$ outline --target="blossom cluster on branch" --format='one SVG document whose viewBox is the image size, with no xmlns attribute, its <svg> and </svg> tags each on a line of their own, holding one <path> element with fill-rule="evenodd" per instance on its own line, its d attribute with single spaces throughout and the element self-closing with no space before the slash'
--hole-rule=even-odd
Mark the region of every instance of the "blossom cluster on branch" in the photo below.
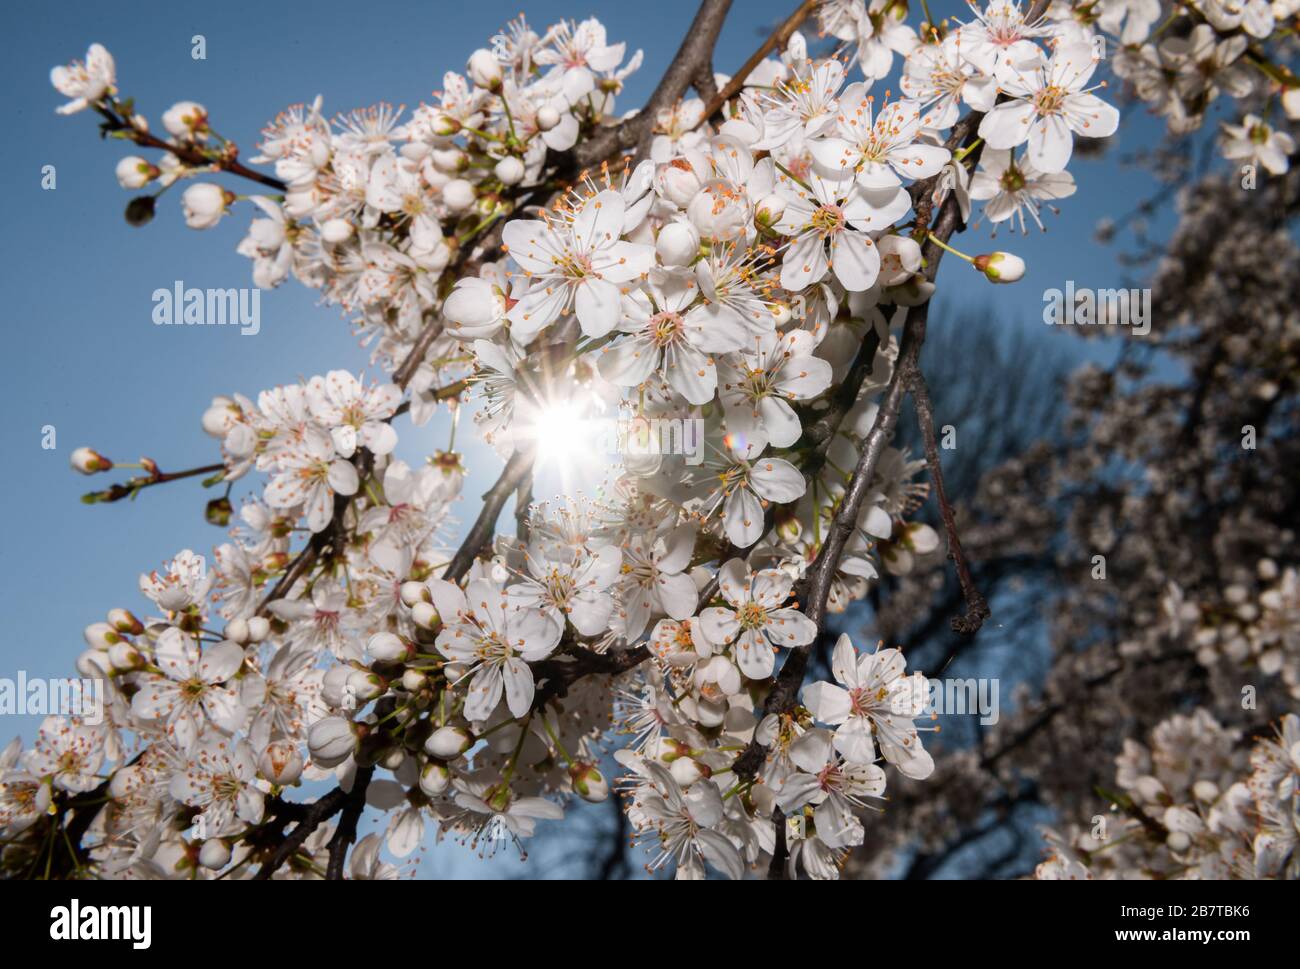
<svg viewBox="0 0 1300 969">
<path fill-rule="evenodd" d="M 859 651 L 846 636 L 833 648 L 833 681 L 803 683 L 809 656 L 831 613 L 865 596 L 880 567 L 906 575 L 941 539 L 913 516 L 929 487 L 913 479 L 927 464 L 887 445 L 904 392 L 928 407 L 917 358 L 940 258 L 949 251 L 994 283 L 1015 283 L 1025 263 L 1008 252 L 965 255 L 948 244 L 979 199 L 990 222 L 1039 220 L 1039 203 L 1074 192 L 1068 166 L 1080 141 L 1113 135 L 1120 113 L 1096 94 L 1100 31 L 1124 28 L 1125 44 L 1139 44 L 1147 4 L 992 3 L 965 23 L 906 25 L 906 2 L 846 0 L 802 4 L 770 56 L 734 79 L 712 73 L 711 50 L 729 3 L 707 0 L 646 112 L 616 113 L 624 79 L 641 64 L 594 19 L 534 31 L 521 16 L 408 116 L 385 104 L 327 119 L 319 100 L 289 109 L 268 126 L 249 170 L 200 104 L 183 100 L 164 113 L 159 139 L 131 99 L 119 98 L 114 60 L 102 46 L 51 76 L 71 112 L 94 111 L 106 136 L 163 152 L 157 164 L 131 154 L 116 169 L 126 189 L 158 189 L 131 202 L 128 219 L 145 223 L 170 185 L 190 180 L 180 202 L 190 227 L 213 228 L 244 201 L 257 210 L 240 247 L 260 288 L 295 278 L 345 310 L 384 378 L 370 382 L 346 370 L 211 403 L 201 427 L 220 442 L 220 466 L 208 483 L 252 483 L 237 526 L 207 564 L 189 549 L 139 583 L 153 607 L 144 619 L 119 608 L 88 628 L 78 671 L 107 685 L 104 723 L 50 717 L 30 751 L 7 750 L 0 792 L 5 867 L 115 877 L 339 877 L 365 806 L 387 813 L 386 848 L 401 859 L 420 846 L 427 826 L 477 845 L 529 838 L 540 819 L 561 819 L 571 798 L 600 801 L 618 786 L 632 830 L 681 878 L 757 868 L 835 878 L 893 772 L 923 780 L 935 768 L 915 725 L 925 697 L 898 650 Z M 707 452 L 699 465 L 678 454 L 626 454 L 595 493 L 531 504 L 531 480 L 548 424 L 574 416 L 701 422 Z M 394 457 L 401 414 L 420 426 L 444 410 L 454 427 L 462 406 L 506 465 L 462 543 L 451 548 L 450 506 L 461 494 L 465 470 L 453 443 L 416 468 Z M 352 877 L 395 875 L 370 837 L 352 851 Z M 1268 39 L 1257 16 L 1237 24 L 1209 18 L 1214 37 Z M 795 27 L 813 12 L 835 50 L 818 57 Z M 1271 171 L 1281 141 L 1248 125 L 1246 139 Z M 270 190 L 245 197 L 199 177 L 234 174 Z M 335 779 L 337 789 L 311 802 L 288 797 L 302 781 Z M 113 460 L 81 448 L 73 464 L 87 475 L 113 470 Z M 497 533 L 497 518 L 511 496 L 518 502 L 515 536 Z M 903 98 L 875 92 L 900 56 Z M 130 492 L 169 478 L 148 460 Z M 611 751 L 627 773 L 614 786 L 604 777 Z M 1294 78 L 1262 74 L 1290 98 Z M 975 629 L 988 609 L 971 589 Z"/>
<path fill-rule="evenodd" d="M 1299 827 L 1300 806 L 1300 716 L 1284 716 L 1275 738 L 1258 740 L 1250 749 L 1242 745 L 1239 731 L 1226 729 L 1202 708 L 1190 716 L 1177 715 L 1156 726 L 1147 746 L 1130 739 L 1116 762 L 1115 817 L 1099 816 L 1089 831 L 1075 830 L 1069 839 L 1052 832 L 1053 854 L 1035 870 L 1038 879 L 1143 878 L 1223 879 L 1227 878 L 1300 879 Z"/>
</svg>

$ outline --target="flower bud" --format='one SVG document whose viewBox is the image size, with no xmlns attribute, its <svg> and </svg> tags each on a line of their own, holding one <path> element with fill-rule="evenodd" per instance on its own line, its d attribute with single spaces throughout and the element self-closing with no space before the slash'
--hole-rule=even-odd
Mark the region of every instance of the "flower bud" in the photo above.
<svg viewBox="0 0 1300 969">
<path fill-rule="evenodd" d="M 655 174 L 656 183 L 659 194 L 681 208 L 686 208 L 703 186 L 688 162 L 681 158 L 659 165 Z"/>
<path fill-rule="evenodd" d="M 119 161 L 115 170 L 116 176 L 122 188 L 130 190 L 142 188 L 160 175 L 160 169 L 139 156 L 126 156 Z"/>
<path fill-rule="evenodd" d="M 345 689 L 350 689 L 359 703 L 364 703 L 384 695 L 387 691 L 387 682 L 381 677 L 371 672 L 359 670 L 354 670 L 348 678 Z"/>
<path fill-rule="evenodd" d="M 556 127 L 561 122 L 561 116 L 559 110 L 550 104 L 544 104 L 537 110 L 535 118 L 538 129 L 542 131 L 548 131 Z"/>
<path fill-rule="evenodd" d="M 311 726 L 308 733 L 308 744 L 312 759 L 318 766 L 326 768 L 335 767 L 342 763 L 356 751 L 358 742 L 358 733 L 356 724 L 342 717 L 332 716 L 324 718 Z"/>
<path fill-rule="evenodd" d="M 109 611 L 107 618 L 110 625 L 119 632 L 127 634 L 138 635 L 144 632 L 144 626 L 128 609 L 114 608 Z"/>
<path fill-rule="evenodd" d="M 205 519 L 208 523 L 218 527 L 224 527 L 228 526 L 233 513 L 233 505 L 227 496 L 212 499 L 205 505 Z"/>
<path fill-rule="evenodd" d="M 87 650 L 80 654 L 75 663 L 77 671 L 84 677 L 94 679 L 108 676 L 114 672 L 109 654 L 105 651 L 95 650 Z"/>
<path fill-rule="evenodd" d="M 401 680 L 401 685 L 404 690 L 411 693 L 415 693 L 423 689 L 426 685 L 428 681 L 427 675 L 423 672 L 419 670 L 408 668 L 403 673 Z"/>
<path fill-rule="evenodd" d="M 115 772 L 109 782 L 108 793 L 115 800 L 122 800 L 131 794 L 140 782 L 142 770 L 138 765 L 128 764 Z"/>
<path fill-rule="evenodd" d="M 164 127 L 172 136 L 182 139 L 204 139 L 209 131 L 207 111 L 203 106 L 191 101 L 182 101 L 176 103 L 163 114 L 162 119 Z"/>
<path fill-rule="evenodd" d="M 1157 803 L 1166 799 L 1163 785 L 1154 777 L 1147 774 L 1139 778 L 1135 786 L 1135 790 L 1140 800 L 1146 803 Z"/>
<path fill-rule="evenodd" d="M 683 787 L 688 787 L 699 780 L 708 778 L 711 773 L 707 767 L 693 758 L 687 757 L 681 757 L 672 761 L 669 767 L 670 772 L 675 780 Z"/>
<path fill-rule="evenodd" d="M 354 227 L 352 223 L 344 219 L 337 218 L 326 220 L 321 226 L 321 237 L 326 243 L 336 244 L 344 242 L 353 235 Z"/>
<path fill-rule="evenodd" d="M 413 651 L 409 645 L 396 635 L 390 632 L 380 632 L 371 637 L 367 647 L 369 654 L 375 661 L 390 662 L 407 659 L 412 655 Z"/>
<path fill-rule="evenodd" d="M 141 227 L 151 222 L 154 217 L 156 206 L 155 196 L 149 195 L 143 195 L 132 199 L 128 204 L 125 210 L 124 217 L 128 224 L 134 227 Z"/>
<path fill-rule="evenodd" d="M 1014 283 L 1023 277 L 1026 268 L 1023 260 L 1012 254 L 1000 251 L 989 254 L 983 254 L 975 257 L 973 263 L 974 267 L 994 283 Z"/>
<path fill-rule="evenodd" d="M 430 156 L 430 160 L 437 171 L 447 175 L 455 175 L 464 170 L 468 165 L 468 157 L 464 151 L 457 147 L 453 146 L 448 148 L 434 150 Z"/>
<path fill-rule="evenodd" d="M 444 186 L 442 193 L 442 199 L 449 209 L 454 212 L 464 212 L 472 207 L 476 199 L 475 187 L 465 179 L 453 179 Z"/>
<path fill-rule="evenodd" d="M 224 637 L 228 640 L 242 645 L 249 642 L 249 629 L 247 620 L 240 618 L 236 618 L 227 623 L 223 632 Z"/>
<path fill-rule="evenodd" d="M 779 221 L 784 213 L 786 205 L 785 199 L 776 193 L 761 200 L 757 207 L 755 215 L 756 221 L 761 224 L 769 227 Z"/>
<path fill-rule="evenodd" d="M 212 437 L 220 439 L 225 437 L 236 420 L 238 415 L 238 408 L 231 399 L 223 396 L 214 397 L 211 404 L 204 413 L 200 422 L 205 433 Z"/>
<path fill-rule="evenodd" d="M 518 184 L 525 177 L 525 167 L 522 160 L 514 156 L 507 156 L 498 161 L 494 168 L 494 174 L 504 185 L 511 186 Z"/>
<path fill-rule="evenodd" d="M 422 792 L 429 797 L 436 798 L 446 791 L 450 785 L 450 772 L 447 767 L 441 764 L 431 762 L 424 767 L 419 778 L 419 786 Z"/>
<path fill-rule="evenodd" d="M 112 626 L 104 622 L 98 622 L 88 625 L 83 632 L 83 637 L 90 648 L 100 650 L 107 650 L 116 643 L 121 642 L 121 638 Z"/>
<path fill-rule="evenodd" d="M 479 48 L 470 56 L 467 66 L 467 72 L 473 83 L 479 87 L 494 91 L 500 88 L 503 78 L 501 65 L 496 56 L 490 50 Z"/>
<path fill-rule="evenodd" d="M 431 123 L 431 129 L 434 134 L 441 137 L 448 137 L 453 136 L 461 130 L 462 125 L 459 120 L 445 113 L 440 113 L 436 115 Z"/>
<path fill-rule="evenodd" d="M 215 226 L 227 212 L 227 207 L 235 201 L 235 196 L 214 183 L 199 183 L 188 187 L 182 196 L 181 202 L 186 224 L 191 228 L 202 230 Z"/>
<path fill-rule="evenodd" d="M 440 621 L 438 613 L 431 603 L 425 602 L 417 602 L 412 608 L 412 619 L 420 628 L 431 629 Z"/>
<path fill-rule="evenodd" d="M 258 768 L 264 778 L 272 783 L 282 787 L 295 784 L 300 777 L 304 768 L 304 759 L 297 743 L 282 739 L 270 742 L 259 759 Z"/>
<path fill-rule="evenodd" d="M 72 452 L 70 460 L 71 466 L 78 472 L 88 475 L 99 472 L 111 470 L 113 466 L 113 462 L 87 447 L 79 447 Z"/>
<path fill-rule="evenodd" d="M 431 596 L 427 587 L 421 582 L 409 581 L 402 584 L 399 591 L 401 600 L 408 608 L 412 608 L 417 604 L 423 602 L 427 603 L 431 601 Z"/>
<path fill-rule="evenodd" d="M 1218 797 L 1220 792 L 1218 786 L 1212 781 L 1202 779 L 1195 782 L 1192 789 L 1197 799 L 1203 802 L 1210 803 L 1214 802 Z"/>
<path fill-rule="evenodd" d="M 267 618 L 260 616 L 255 616 L 247 619 L 248 627 L 248 642 L 255 643 L 259 643 L 265 640 L 270 634 L 270 623 Z"/>
<path fill-rule="evenodd" d="M 143 657 L 132 643 L 120 642 L 110 647 L 108 654 L 109 662 L 116 671 L 127 671 L 137 669 L 144 665 Z"/>
<path fill-rule="evenodd" d="M 354 669 L 345 665 L 334 666 L 327 670 L 322 682 L 322 697 L 329 706 L 337 708 L 342 708 L 349 697 L 347 690 L 347 682 Z M 355 696 L 350 697 L 355 705 Z"/>
<path fill-rule="evenodd" d="M 425 742 L 424 750 L 432 756 L 445 760 L 451 759 L 468 750 L 473 744 L 473 739 L 466 728 L 447 725 L 436 729 Z"/>
<path fill-rule="evenodd" d="M 395 773 L 399 771 L 407 759 L 407 753 L 399 746 L 395 746 L 383 752 L 377 764 L 385 769 Z"/>
<path fill-rule="evenodd" d="M 598 803 L 607 799 L 609 794 L 609 787 L 606 780 L 596 766 L 590 763 L 580 762 L 575 762 L 568 768 L 573 790 L 583 799 L 592 803 Z"/>
<path fill-rule="evenodd" d="M 231 847 L 223 840 L 214 838 L 204 842 L 199 852 L 199 864 L 210 870 L 219 870 L 223 868 L 229 863 L 231 856 Z"/>
<path fill-rule="evenodd" d="M 699 255 L 700 239 L 699 233 L 693 225 L 683 222 L 671 222 L 661 229 L 655 247 L 661 261 L 666 266 L 687 266 Z"/>
<path fill-rule="evenodd" d="M 1300 120 L 1300 87 L 1288 87 L 1282 95 L 1281 100 L 1284 112 L 1289 119 L 1294 120 Z"/>
</svg>

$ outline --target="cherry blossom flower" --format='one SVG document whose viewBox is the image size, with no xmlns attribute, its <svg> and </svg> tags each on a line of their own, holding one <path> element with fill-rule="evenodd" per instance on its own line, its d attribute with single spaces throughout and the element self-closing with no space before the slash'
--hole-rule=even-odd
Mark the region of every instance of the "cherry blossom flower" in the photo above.
<svg viewBox="0 0 1300 969">
<path fill-rule="evenodd" d="M 341 458 L 350 458 L 359 446 L 379 455 L 391 453 L 397 442 L 397 434 L 388 422 L 401 400 L 401 391 L 395 384 L 387 383 L 365 390 L 356 377 L 346 371 L 331 371 L 323 378 L 318 378 L 308 385 L 308 399 L 314 417 L 329 430 L 337 453 Z"/>
<path fill-rule="evenodd" d="M 1028 141 L 1028 159 L 1039 171 L 1050 174 L 1064 171 L 1073 150 L 1072 133 L 1091 138 L 1107 137 L 1117 130 L 1119 115 L 1114 108 L 1094 95 L 1086 86 L 1096 68 L 1097 56 L 1090 47 L 1079 45 L 1061 45 L 1055 51 L 1048 65 L 1017 69 L 1000 76 L 999 85 L 1012 99 L 993 108 L 980 123 L 979 133 L 992 149 L 1010 149 Z"/>
<path fill-rule="evenodd" d="M 525 608 L 511 602 L 498 586 L 486 579 L 471 580 L 465 592 L 445 580 L 431 579 L 428 586 L 443 625 L 436 641 L 437 649 L 450 660 L 464 666 L 463 676 L 472 676 L 466 693 L 465 716 L 471 720 L 487 720 L 496 708 L 504 692 L 509 710 L 516 717 L 523 717 L 529 710 L 534 696 L 534 678 L 528 663 L 543 659 L 551 653 L 559 642 L 563 627 L 537 608 Z"/>
<path fill-rule="evenodd" d="M 1223 124 L 1222 151 L 1224 157 L 1236 161 L 1242 161 L 1262 167 L 1272 175 L 1283 175 L 1289 170 L 1289 157 L 1296 149 L 1296 141 L 1286 132 L 1273 129 L 1256 115 L 1247 114 L 1239 125 Z"/>
<path fill-rule="evenodd" d="M 907 58 L 900 86 L 906 97 L 919 103 L 924 111 L 921 121 L 923 128 L 948 129 L 957 121 L 962 102 L 977 111 L 988 112 L 996 103 L 996 83 L 991 75 L 985 74 L 961 56 L 962 35 L 958 31 L 938 43 L 921 43 Z"/>
<path fill-rule="evenodd" d="M 704 463 L 702 472 L 692 473 L 689 478 L 704 495 L 699 514 L 709 518 L 721 507 L 725 534 L 739 548 L 746 548 L 757 542 L 764 532 L 764 510 L 768 502 L 785 503 L 797 500 L 806 491 L 806 483 L 802 474 L 786 460 L 774 457 L 749 458 L 724 455 Z"/>
<path fill-rule="evenodd" d="M 638 386 L 657 373 L 690 403 L 703 405 L 712 399 L 717 389 L 717 370 L 709 353 L 738 349 L 745 339 L 741 321 L 732 314 L 718 314 L 693 306 L 698 292 L 694 275 L 655 268 L 641 288 L 632 292 L 622 301 L 623 317 L 617 327 L 627 335 L 602 348 L 597 361 L 602 377 L 620 386 Z"/>
<path fill-rule="evenodd" d="M 203 740 L 189 754 L 185 770 L 172 776 L 169 792 L 180 802 L 201 809 L 203 821 L 203 838 L 212 838 L 234 833 L 241 829 L 240 820 L 246 824 L 256 824 L 262 820 L 264 809 L 263 793 L 254 783 L 257 771 L 251 748 L 246 742 L 217 737 Z"/>
<path fill-rule="evenodd" d="M 596 635 L 606 629 L 614 604 L 609 591 L 619 577 L 622 560 L 621 550 L 612 546 L 606 546 L 591 552 L 584 550 L 573 553 L 571 557 L 557 559 L 548 557 L 539 549 L 525 552 L 528 574 L 506 590 L 507 600 L 525 609 L 543 609 L 561 628 L 567 619 L 580 634 L 586 636 Z"/>
<path fill-rule="evenodd" d="M 901 186 L 903 177 L 919 179 L 938 173 L 951 156 L 947 149 L 917 141 L 921 126 L 920 103 L 908 100 L 898 101 L 887 105 L 873 121 L 873 104 L 865 85 L 855 84 L 846 88 L 842 96 L 836 127 L 837 135 L 817 140 L 809 146 L 821 169 L 835 179 L 851 171 L 860 186 L 868 190 L 884 190 Z"/>
<path fill-rule="evenodd" d="M 783 256 L 781 286 L 796 293 L 820 281 L 832 268 L 838 281 L 849 291 L 866 290 L 873 284 L 879 271 L 880 256 L 868 231 L 885 229 L 910 208 L 910 200 L 901 187 L 867 191 L 861 188 L 852 177 L 827 179 L 813 173 L 803 186 L 784 176 L 778 180 L 778 191 L 786 201 L 786 207 L 775 228 L 793 238 Z"/>
<path fill-rule="evenodd" d="M 73 100 L 55 110 L 60 114 L 69 115 L 82 111 L 116 91 L 115 63 L 111 54 L 99 43 L 90 44 L 85 61 L 73 61 L 69 65 L 52 68 L 50 76 L 51 82 L 59 92 Z"/>
<path fill-rule="evenodd" d="M 228 684 L 244 663 L 244 651 L 235 643 L 223 642 L 201 650 L 193 637 L 174 627 L 168 627 L 160 636 L 153 650 L 153 671 L 142 674 L 138 690 L 131 700 L 132 713 L 146 721 L 160 722 L 169 736 L 182 751 L 188 751 L 199 739 L 208 723 L 229 734 L 241 727 L 246 714 L 241 704 L 238 690 Z"/>
<path fill-rule="evenodd" d="M 828 60 L 816 67 L 811 74 L 778 83 L 774 92 L 764 93 L 759 99 L 763 109 L 764 130 L 762 138 L 751 147 L 757 150 L 773 150 L 783 147 L 798 135 L 812 139 L 833 125 L 838 104 L 837 95 L 844 81 L 845 68 L 838 60 Z"/>
<path fill-rule="evenodd" d="M 168 565 L 167 576 L 161 576 L 155 571 L 139 577 L 140 591 L 167 612 L 183 612 L 204 602 L 214 580 L 213 576 L 208 573 L 204 557 L 186 549 L 178 553 Z"/>
<path fill-rule="evenodd" d="M 734 880 L 743 877 L 744 865 L 740 853 L 728 838 L 715 829 L 724 819 L 724 805 L 717 787 L 712 781 L 700 781 L 684 791 L 668 770 L 652 760 L 640 758 L 635 767 L 644 779 L 634 796 L 634 810 L 639 829 L 653 834 L 659 841 L 659 853 L 649 866 L 653 870 L 675 862 L 677 879 L 703 879 L 705 862 Z"/>
<path fill-rule="evenodd" d="M 830 363 L 812 355 L 817 341 L 808 330 L 796 330 L 779 337 L 774 332 L 755 339 L 753 348 L 728 355 L 721 368 L 722 386 L 719 396 L 725 409 L 728 433 L 738 442 L 759 452 L 769 444 L 779 447 L 790 447 L 802 434 L 801 423 L 788 402 L 814 399 L 830 386 L 833 372 Z"/>
<path fill-rule="evenodd" d="M 105 732 L 103 727 L 91 726 L 76 718 L 60 716 L 48 716 L 43 720 L 33 747 L 23 755 L 22 764 L 28 774 L 37 777 L 63 791 L 81 793 L 93 790 L 101 782 L 98 773 L 105 759 Z M 10 795 L 16 797 L 24 792 L 21 776 L 16 782 L 21 786 Z M 45 795 L 31 795 L 34 803 L 45 798 Z"/>
<path fill-rule="evenodd" d="M 503 236 L 511 258 L 526 272 L 530 287 L 508 314 L 514 338 L 523 344 L 564 314 L 574 311 L 585 334 L 600 338 L 614 328 L 619 319 L 620 290 L 617 284 L 631 282 L 649 270 L 655 257 L 650 247 L 622 241 L 626 207 L 622 194 L 608 189 L 587 197 L 566 217 L 548 217 L 546 221 L 519 220 L 508 224 Z"/>
<path fill-rule="evenodd" d="M 993 224 L 1018 219 L 1022 233 L 1027 231 L 1025 213 L 1040 229 L 1044 228 L 1040 215 L 1040 201 L 1047 199 L 1061 199 L 1073 195 L 1077 188 L 1073 176 L 1064 171 L 1050 174 L 1041 172 L 1025 159 L 1015 160 L 1013 150 L 989 149 L 982 153 L 979 170 L 970 178 L 970 199 L 985 201 L 984 214 Z"/>
<path fill-rule="evenodd" d="M 920 673 L 904 676 L 906 661 L 898 649 L 886 649 L 859 655 L 846 634 L 837 641 L 832 660 L 832 669 L 837 685 L 822 681 L 810 685 L 804 689 L 804 704 L 818 721 L 835 727 L 833 746 L 850 762 L 868 764 L 875 760 L 874 736 L 885 759 L 907 776 L 922 780 L 934 771 L 933 758 L 924 750 L 912 720 L 923 712 L 929 691 L 928 684 Z"/>
<path fill-rule="evenodd" d="M 816 625 L 795 608 L 784 607 L 791 594 L 794 580 L 788 573 L 778 570 L 751 571 L 742 559 L 731 559 L 719 572 L 719 591 L 732 608 L 710 607 L 699 613 L 700 630 L 705 640 L 717 646 L 730 644 L 740 670 L 752 680 L 763 680 L 774 671 L 776 649 L 807 645 L 817 637 Z"/>
<path fill-rule="evenodd" d="M 698 593 L 694 582 L 686 572 L 695 543 L 696 529 L 683 524 L 663 536 L 646 538 L 639 537 L 624 547 L 621 588 L 627 637 L 634 640 L 640 637 L 653 613 L 665 613 L 673 619 L 683 620 L 693 616 L 698 600 Z"/>
<path fill-rule="evenodd" d="M 337 455 L 333 439 L 321 430 L 308 429 L 297 446 L 287 450 L 279 460 L 280 470 L 266 487 L 265 499 L 270 508 L 287 509 L 304 506 L 308 527 L 314 532 L 322 531 L 328 524 L 333 514 L 333 501 L 335 494 L 349 496 L 357 492 L 359 481 L 355 467 Z"/>
</svg>

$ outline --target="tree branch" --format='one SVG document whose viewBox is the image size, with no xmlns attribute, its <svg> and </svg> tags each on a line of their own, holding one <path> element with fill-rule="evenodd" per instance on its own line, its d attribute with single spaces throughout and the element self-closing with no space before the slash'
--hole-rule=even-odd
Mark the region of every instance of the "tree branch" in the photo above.
<svg viewBox="0 0 1300 969">
<path fill-rule="evenodd" d="M 489 545 L 495 532 L 496 523 L 505 504 L 531 472 L 535 455 L 531 448 L 523 448 L 515 451 L 507 462 L 498 480 L 483 496 L 483 506 L 478 517 L 450 562 L 443 576 L 447 581 L 456 582 L 466 574 L 482 549 Z"/>
<path fill-rule="evenodd" d="M 327 880 L 342 880 L 344 864 L 348 848 L 356 838 L 357 824 L 366 804 L 366 794 L 374 772 L 374 767 L 370 766 L 358 769 L 351 791 L 347 794 L 338 826 L 328 845 L 329 857 L 326 876 Z"/>
<path fill-rule="evenodd" d="M 947 495 L 935 432 L 933 409 L 925 379 L 918 367 L 910 373 L 909 387 L 923 438 L 928 468 L 934 485 L 948 542 L 948 558 L 953 561 L 966 605 L 966 614 L 951 618 L 951 626 L 954 631 L 967 636 L 975 635 L 991 613 L 986 600 L 975 584 L 957 532 L 954 510 Z"/>
<path fill-rule="evenodd" d="M 713 118 L 725 106 L 726 102 L 741 91 L 745 80 L 773 51 L 784 48 L 793 34 L 819 4 L 822 0 L 804 0 L 750 57 L 720 91 L 710 98 L 697 126 Z"/>
</svg>

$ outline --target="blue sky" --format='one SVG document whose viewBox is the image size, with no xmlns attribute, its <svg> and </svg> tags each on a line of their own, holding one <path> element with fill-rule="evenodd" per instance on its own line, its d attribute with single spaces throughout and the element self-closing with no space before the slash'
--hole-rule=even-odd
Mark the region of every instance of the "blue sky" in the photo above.
<svg viewBox="0 0 1300 969">
<path fill-rule="evenodd" d="M 54 15 L 34 4 L 7 9 L 0 72 L 0 106 L 8 139 L 0 163 L 8 204 L 0 239 L 7 311 L 0 438 L 13 466 L 0 480 L 0 499 L 9 515 L 0 562 L 0 612 L 7 628 L 0 644 L 0 677 L 68 675 L 83 645 L 82 630 L 117 605 L 145 612 L 135 579 L 186 546 L 205 553 L 225 535 L 202 520 L 206 495 L 195 481 L 150 489 L 133 502 L 91 507 L 77 501 L 82 492 L 108 484 L 109 476 L 86 479 L 69 470 L 69 453 L 84 443 L 121 462 L 147 455 L 170 471 L 219 461 L 216 442 L 203 434 L 198 421 L 212 395 L 237 391 L 248 393 L 334 368 L 363 369 L 368 359 L 335 309 L 318 307 L 314 293 L 293 282 L 261 295 L 262 332 L 249 338 L 232 328 L 154 327 L 150 293 L 179 281 L 201 288 L 251 286 L 250 264 L 233 251 L 251 218 L 245 207 L 212 231 L 197 233 L 184 227 L 175 193 L 164 196 L 154 223 L 131 229 L 121 216 L 130 194 L 118 189 L 112 169 L 128 147 L 98 140 L 92 115 L 55 116 L 62 99 L 48 84 L 49 67 L 83 56 L 90 42 L 102 42 L 116 57 L 119 87 L 159 129 L 161 113 L 176 100 L 194 99 L 208 107 L 214 126 L 252 156 L 260 127 L 285 106 L 321 95 L 330 113 L 385 100 L 414 107 L 506 21 L 523 10 L 538 29 L 561 17 L 601 16 L 611 38 L 645 50 L 645 64 L 629 81 L 622 103 L 627 109 L 643 102 L 671 58 L 696 6 L 687 0 L 661 0 L 652 7 L 601 0 L 454 3 L 370 1 L 363 5 L 324 0 L 309 7 L 232 0 L 223 4 L 134 2 L 126 6 L 69 0 Z M 1094 221 L 1147 194 L 1154 183 L 1146 174 L 1118 166 L 1116 158 L 1152 136 L 1148 122 L 1126 123 L 1109 158 L 1071 166 L 1081 186 L 1044 238 L 1000 235 L 997 245 L 1024 254 L 1030 271 L 1017 286 L 994 288 L 953 259 L 939 275 L 947 306 L 986 302 L 1012 327 L 1029 327 L 1081 358 L 1096 351 L 1064 330 L 1042 326 L 1042 292 L 1071 278 L 1081 285 L 1115 286 L 1121 277 L 1112 252 L 1091 243 Z M 717 49 L 716 69 L 733 70 L 757 46 L 769 25 L 793 8 L 793 0 L 738 0 Z M 442 421 L 420 430 L 402 422 L 403 452 L 412 456 L 447 443 Z M 472 520 L 476 499 L 498 470 L 489 460 L 476 462 L 459 517 Z M 0 744 L 14 733 L 33 734 L 35 720 L 11 716 L 0 727 Z M 206 37 L 207 59 L 191 59 L 191 37 Z M 42 167 L 56 166 L 57 188 L 41 189 Z M 40 447 L 45 425 L 56 428 L 57 449 Z M 962 243 L 971 253 L 996 248 L 966 236 Z M 958 3 L 932 4 L 937 16 L 965 9 Z"/>
</svg>

